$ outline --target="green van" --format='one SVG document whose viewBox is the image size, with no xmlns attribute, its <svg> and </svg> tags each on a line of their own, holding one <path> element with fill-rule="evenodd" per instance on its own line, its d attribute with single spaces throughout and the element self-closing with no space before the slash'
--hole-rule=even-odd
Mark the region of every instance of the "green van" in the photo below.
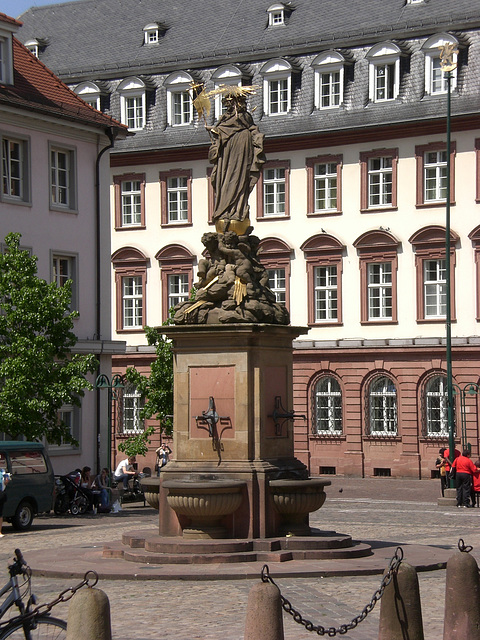
<svg viewBox="0 0 480 640">
<path fill-rule="evenodd" d="M 11 480 L 6 486 L 7 501 L 4 505 L 3 516 L 6 521 L 11 522 L 14 528 L 21 531 L 29 529 L 36 514 L 50 511 L 52 507 L 54 487 L 54 472 L 49 458 L 42 443 L 15 441 L 0 441 L 0 468 L 11 474 Z"/>
</svg>

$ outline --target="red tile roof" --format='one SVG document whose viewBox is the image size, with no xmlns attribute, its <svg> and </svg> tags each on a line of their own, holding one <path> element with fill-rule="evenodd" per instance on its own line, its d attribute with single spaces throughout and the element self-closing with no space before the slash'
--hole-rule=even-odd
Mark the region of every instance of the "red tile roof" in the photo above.
<svg viewBox="0 0 480 640">
<path fill-rule="evenodd" d="M 127 134 L 127 127 L 111 117 L 100 112 L 88 105 L 70 89 L 17 39 L 13 36 L 14 78 L 14 85 L 0 84 L 0 104 L 6 104 L 15 107 L 66 119 L 101 128 L 113 127 L 120 133 Z M 0 14 L 0 20 L 4 20 L 4 14 Z"/>
<path fill-rule="evenodd" d="M 0 13 L 0 22 L 3 22 L 17 26 L 22 26 L 23 23 L 1 12 Z"/>
</svg>

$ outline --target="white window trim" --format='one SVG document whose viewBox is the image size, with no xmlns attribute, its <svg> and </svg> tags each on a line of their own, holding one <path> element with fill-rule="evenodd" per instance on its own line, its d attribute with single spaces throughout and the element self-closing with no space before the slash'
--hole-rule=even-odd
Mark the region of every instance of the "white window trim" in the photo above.
<svg viewBox="0 0 480 640">
<path fill-rule="evenodd" d="M 336 162 L 318 162 L 313 165 L 313 171 L 314 195 L 313 193 L 314 209 L 314 213 L 321 213 L 334 211 L 338 211 L 338 166 Z M 317 208 L 317 191 L 320 183 L 324 183 L 325 187 L 325 208 Z M 325 174 L 316 173 L 320 165 L 325 165 L 327 168 Z M 334 205 L 331 194 L 333 189 L 335 190 Z M 335 170 L 331 170 L 332 166 Z"/>
<path fill-rule="evenodd" d="M 91 82 L 84 82 L 79 84 L 75 87 L 74 92 L 86 102 L 98 110 L 102 109 L 101 108 L 100 102 L 101 90 L 95 83 Z"/>
<path fill-rule="evenodd" d="M 339 282 L 339 278 L 338 265 L 316 265 L 313 272 L 314 302 L 314 323 L 317 324 L 337 322 L 339 309 L 338 310 L 339 298 L 338 292 Z M 327 276 L 327 283 L 323 286 L 317 286 L 317 275 L 318 271 L 324 269 Z M 321 318 L 317 312 L 317 302 L 319 298 L 324 300 L 325 304 L 325 317 Z M 334 280 L 334 284 L 330 283 Z"/>
<path fill-rule="evenodd" d="M 174 122 L 174 117 L 173 100 L 175 94 L 184 93 L 188 93 L 190 87 L 193 79 L 188 73 L 184 72 L 172 73 L 165 81 L 165 85 L 167 90 L 167 119 L 168 125 L 177 127 L 180 126 L 187 126 L 192 124 L 194 116 L 193 107 L 193 101 L 190 95 L 190 104 L 188 121 L 176 124 Z"/>
<path fill-rule="evenodd" d="M 368 52 L 367 57 L 369 61 L 369 100 L 374 103 L 386 102 L 394 100 L 398 97 L 399 93 L 400 79 L 400 49 L 392 43 L 384 43 L 376 45 Z M 394 64 L 393 97 L 377 98 L 376 93 L 376 67 Z"/>
<path fill-rule="evenodd" d="M 449 432 L 448 426 L 447 403 L 448 401 L 446 388 L 447 384 L 446 376 L 442 375 L 436 375 L 429 379 L 425 386 L 425 390 L 426 436 L 431 438 L 440 437 L 447 437 Z M 432 420 L 432 411 L 438 410 L 440 417 L 438 422 L 440 426 L 440 430 L 436 431 L 432 429 L 434 424 Z M 432 390 L 433 385 L 439 379 L 440 392 Z M 438 407 L 432 407 L 432 403 L 438 401 Z"/>
<path fill-rule="evenodd" d="M 71 294 L 72 292 L 71 298 L 70 309 L 79 310 L 79 300 L 78 283 L 79 279 L 78 266 L 78 254 L 69 252 L 50 250 L 51 280 L 51 282 L 55 282 L 54 260 L 59 259 L 67 259 L 71 266 L 71 273 L 68 278 L 72 280 Z"/>
<path fill-rule="evenodd" d="M 34 56 L 38 58 L 39 56 L 39 50 L 40 44 L 36 39 L 32 39 L 27 41 L 24 45 Z"/>
<path fill-rule="evenodd" d="M 120 184 L 120 203 L 121 211 L 120 209 L 121 228 L 142 226 L 142 184 L 141 180 L 132 178 L 127 180 L 122 180 Z M 134 221 L 132 222 L 126 222 L 125 217 L 124 205 L 127 198 L 128 198 L 131 211 L 130 215 Z M 128 190 L 123 186 L 128 183 L 132 184 L 132 189 Z M 133 188 L 133 183 L 138 183 L 138 189 Z M 139 212 L 136 211 L 137 205 L 140 207 Z M 138 197 L 138 202 L 136 202 L 136 197 Z M 134 220 L 139 217 L 138 221 Z"/>
<path fill-rule="evenodd" d="M 51 142 L 49 144 L 49 180 L 50 202 L 50 209 L 60 211 L 77 212 L 77 166 L 76 149 Z M 68 174 L 69 180 L 67 191 L 67 203 L 64 204 L 53 200 L 52 195 L 52 169 L 51 158 L 52 152 L 59 153 L 63 153 L 67 155 L 69 160 Z"/>
<path fill-rule="evenodd" d="M 378 376 L 370 382 L 368 391 L 369 411 L 369 435 L 374 436 L 396 436 L 398 433 L 398 396 L 396 386 L 387 376 Z M 377 407 L 382 409 L 384 429 L 378 430 L 373 428 L 375 424 L 374 414 L 374 398 L 380 399 L 380 407 L 377 403 Z M 393 385 L 395 392 L 390 391 L 384 383 L 382 388 L 376 391 L 371 388 L 382 380 L 386 380 Z M 394 427 L 392 430 L 384 427 L 389 425 Z M 393 409 L 393 417 L 389 418 L 389 416 Z M 392 402 L 391 398 L 394 398 L 394 402 Z"/>
<path fill-rule="evenodd" d="M 332 376 L 327 375 L 320 378 L 316 383 L 314 388 L 315 420 L 315 433 L 318 434 L 340 436 L 343 432 L 342 399 L 342 393 L 340 385 L 336 379 Z M 324 401 L 324 407 L 327 411 L 328 416 L 327 418 L 328 426 L 325 430 L 320 427 L 318 414 L 319 412 L 319 405 L 322 398 Z M 340 429 L 334 428 L 338 422 L 336 416 L 336 410 L 340 409 Z M 319 391 L 320 384 L 327 382 L 328 387 L 326 391 Z M 336 385 L 335 389 L 331 388 Z"/>
<path fill-rule="evenodd" d="M 120 83 L 117 90 L 120 95 L 121 115 L 121 122 L 128 126 L 127 117 L 127 98 L 140 98 L 142 111 L 140 126 L 128 127 L 132 131 L 141 130 L 145 128 L 146 120 L 146 88 L 144 83 L 140 78 L 133 77 L 127 78 Z"/>
<path fill-rule="evenodd" d="M 188 197 L 189 193 L 188 184 L 188 175 L 183 176 L 175 176 L 167 177 L 166 182 L 167 210 L 167 224 L 189 224 L 188 207 Z M 173 220 L 171 207 L 170 194 L 175 194 L 175 196 L 177 207 L 177 218 Z M 178 183 L 174 186 L 170 185 L 172 181 L 176 181 Z M 179 181 L 185 181 L 185 185 L 179 185 Z M 182 199 L 182 194 L 185 194 L 186 198 Z M 182 204 L 186 204 L 183 209 Z"/>
<path fill-rule="evenodd" d="M 122 300 L 122 324 L 124 330 L 134 330 L 143 328 L 144 321 L 143 314 L 143 298 L 145 294 L 143 287 L 143 281 L 142 276 L 134 275 L 122 275 L 121 282 L 122 292 L 121 290 Z M 128 325 L 126 322 L 126 304 L 127 300 L 132 300 L 131 310 L 132 308 L 132 324 Z M 125 282 L 128 278 L 134 281 L 134 293 L 128 296 L 125 292 Z M 140 323 L 137 321 L 138 315 L 138 310 L 140 310 Z M 140 294 L 137 293 L 138 285 L 138 281 L 140 284 Z"/>
<path fill-rule="evenodd" d="M 276 116 L 283 116 L 291 111 L 291 85 L 292 67 L 286 60 L 280 59 L 275 59 L 263 65 L 261 72 L 264 78 L 263 83 L 264 109 L 265 114 L 273 117 Z M 286 109 L 273 113 L 271 111 L 270 90 L 272 81 L 279 81 L 282 80 L 287 80 L 287 102 Z"/>
<path fill-rule="evenodd" d="M 287 269 L 281 266 L 279 267 L 271 267 L 266 269 L 269 277 L 269 288 L 274 294 L 277 303 L 286 305 L 287 289 Z"/>
<path fill-rule="evenodd" d="M 274 27 L 281 26 L 285 25 L 285 7 L 282 3 L 278 3 L 272 5 L 268 7 L 267 12 L 268 13 L 269 27 Z"/>
<path fill-rule="evenodd" d="M 143 30 L 144 32 L 144 45 L 150 45 L 157 44 L 159 41 L 159 36 L 160 36 L 158 23 L 150 23 L 145 26 Z M 153 40 L 152 38 L 153 35 Z"/>
<path fill-rule="evenodd" d="M 425 258 L 423 262 L 423 289 L 424 311 L 424 317 L 429 320 L 434 319 L 443 319 L 446 317 L 446 313 L 441 313 L 442 307 L 446 307 L 447 295 L 446 266 L 446 262 L 445 258 Z M 427 287 L 434 287 L 435 291 L 436 313 L 427 313 Z M 427 262 L 432 262 L 436 263 L 436 278 L 433 280 L 427 280 Z M 446 276 L 442 279 L 440 275 L 443 270 Z M 442 305 L 442 299 L 444 300 Z"/>
<path fill-rule="evenodd" d="M 20 136 L 15 132 L 10 132 L 5 131 L 0 133 L 0 150 L 1 168 L 0 201 L 14 204 L 27 205 L 31 205 L 31 155 L 30 150 L 31 148 L 30 137 L 26 136 Z M 3 162 L 4 144 L 4 140 L 10 140 L 19 143 L 21 147 L 22 158 L 21 163 L 21 170 L 22 174 L 21 181 L 21 195 L 17 196 L 4 193 L 3 188 L 3 176 L 4 166 Z"/>
<path fill-rule="evenodd" d="M 391 261 L 384 262 L 375 262 L 367 263 L 367 309 L 369 321 L 393 320 L 393 266 Z M 371 281 L 372 270 L 378 268 L 379 279 L 378 283 Z M 379 316 L 372 313 L 373 307 L 372 302 L 378 300 Z M 390 305 L 388 308 L 386 302 L 390 298 Z M 389 281 L 385 280 L 385 276 L 390 276 Z M 389 265 L 389 270 L 385 269 L 386 265 Z M 387 314 L 387 309 L 390 312 Z"/>
<path fill-rule="evenodd" d="M 241 86 L 242 78 L 243 74 L 238 67 L 231 65 L 224 65 L 216 70 L 212 75 L 211 79 L 214 83 L 215 90 L 216 89 L 223 85 L 228 86 Z M 222 113 L 222 94 L 217 94 L 214 99 L 215 118 L 218 119 Z"/>
<path fill-rule="evenodd" d="M 167 278 L 168 294 L 167 292 L 168 304 L 169 309 L 179 303 L 187 301 L 189 297 L 189 278 L 188 273 L 176 273 L 168 274 Z M 172 292 L 171 288 L 174 283 L 178 283 L 178 292 Z"/>
<path fill-rule="evenodd" d="M 337 108 L 343 104 L 344 100 L 344 70 L 345 60 L 343 56 L 337 52 L 333 51 L 328 51 L 316 57 L 312 64 L 315 71 L 314 76 L 314 92 L 315 108 L 324 110 Z M 322 106 L 321 85 L 321 78 L 324 73 L 331 74 L 339 71 L 340 77 L 340 86 L 339 105 Z"/>
<path fill-rule="evenodd" d="M 424 203 L 442 203 L 446 201 L 446 197 L 441 197 L 441 188 L 442 178 L 445 180 L 445 190 L 447 186 L 446 183 L 448 179 L 447 170 L 447 157 L 444 161 L 438 160 L 439 154 L 446 154 L 446 150 L 433 150 L 429 151 L 427 150 L 424 154 L 423 164 L 424 180 L 424 195 L 423 193 Z M 438 197 L 432 198 L 427 197 L 427 170 L 435 169 L 435 192 Z M 437 157 L 437 161 L 433 163 L 427 163 L 426 158 L 429 153 L 436 153 Z M 442 176 L 442 172 L 445 174 Z"/>
<path fill-rule="evenodd" d="M 393 160 L 392 156 L 375 156 L 367 160 L 367 201 L 369 209 L 379 208 L 392 207 L 393 195 Z M 374 176 L 378 176 L 379 198 L 379 203 L 373 203 L 372 199 L 374 195 L 372 187 L 374 186 L 372 180 Z M 382 166 L 378 169 L 372 169 L 372 162 L 380 160 Z M 390 166 L 383 166 L 385 160 L 390 160 Z M 386 189 L 386 185 L 390 184 L 390 193 Z M 387 176 L 391 176 L 388 183 Z M 389 203 L 387 196 L 390 195 L 390 199 Z"/>
<path fill-rule="evenodd" d="M 424 44 L 422 48 L 425 53 L 425 93 L 428 95 L 443 95 L 447 93 L 446 81 L 444 89 L 442 85 L 442 90 L 433 92 L 432 82 L 433 80 L 433 59 L 440 59 L 440 48 L 446 44 L 450 44 L 458 47 L 459 43 L 455 37 L 448 34 L 439 34 L 429 38 Z M 455 90 L 457 85 L 457 67 L 452 71 L 451 80 L 451 91 Z M 453 61 L 456 65 L 458 61 L 457 54 L 453 54 Z"/>
<path fill-rule="evenodd" d="M 4 23 L 0 23 L 0 83 L 10 85 L 14 85 L 13 53 L 13 47 L 12 32 L 16 30 L 18 27 Z"/>
</svg>

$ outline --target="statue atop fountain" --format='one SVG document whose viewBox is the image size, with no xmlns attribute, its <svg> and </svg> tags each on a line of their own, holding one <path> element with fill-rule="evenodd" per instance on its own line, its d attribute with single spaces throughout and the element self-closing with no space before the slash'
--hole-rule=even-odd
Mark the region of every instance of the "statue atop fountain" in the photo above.
<svg viewBox="0 0 480 640">
<path fill-rule="evenodd" d="M 211 183 L 215 193 L 215 205 L 213 216 L 216 227 L 216 233 L 205 233 L 201 240 L 207 250 L 208 257 L 199 261 L 195 301 L 182 302 L 175 307 L 174 324 L 213 324 L 248 323 L 289 324 L 289 314 L 285 306 L 276 302 L 275 296 L 268 286 L 268 272 L 258 259 L 259 237 L 252 235 L 253 228 L 250 224 L 248 198 L 260 175 L 261 168 L 265 161 L 263 146 L 264 136 L 260 132 L 246 106 L 246 96 L 252 92 L 251 88 L 233 86 L 221 88 L 225 110 L 214 127 L 206 126 L 212 139 L 209 151 L 209 160 L 214 166 L 211 176 Z"/>
</svg>

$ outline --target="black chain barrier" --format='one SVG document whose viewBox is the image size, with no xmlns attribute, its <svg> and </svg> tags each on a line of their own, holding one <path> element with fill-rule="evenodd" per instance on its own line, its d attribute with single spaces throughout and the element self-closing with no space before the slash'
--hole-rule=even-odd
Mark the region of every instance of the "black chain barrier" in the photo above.
<svg viewBox="0 0 480 640">
<path fill-rule="evenodd" d="M 473 546 L 467 545 L 465 545 L 464 540 L 460 538 L 458 542 L 458 548 L 460 552 L 464 552 L 469 553 L 473 550 Z"/>
<path fill-rule="evenodd" d="M 24 621 L 42 614 L 50 612 L 53 607 L 60 603 L 66 602 L 72 598 L 78 590 L 85 586 L 92 588 L 98 583 L 99 575 L 93 570 L 89 570 L 84 575 L 83 581 L 73 587 L 68 588 L 63 591 L 51 602 L 39 605 L 27 613 L 11 618 L 4 622 L 0 622 L 0 629 L 17 621 Z"/>
<path fill-rule="evenodd" d="M 353 618 L 351 622 L 341 625 L 337 628 L 333 627 L 326 628 L 320 625 L 316 625 L 312 622 L 304 618 L 301 613 L 294 608 L 288 599 L 287 599 L 280 593 L 282 608 L 293 617 L 294 621 L 304 626 L 307 631 L 315 632 L 320 636 L 326 635 L 332 637 L 345 634 L 356 627 L 359 623 L 363 621 L 374 608 L 376 604 L 381 598 L 387 586 L 396 574 L 404 556 L 402 547 L 398 547 L 394 555 L 391 560 L 387 571 L 383 577 L 379 587 L 372 596 L 371 600 L 364 608 L 360 614 Z M 278 587 L 270 575 L 268 566 L 264 565 L 261 574 L 261 578 L 263 582 L 269 582 Z"/>
</svg>

